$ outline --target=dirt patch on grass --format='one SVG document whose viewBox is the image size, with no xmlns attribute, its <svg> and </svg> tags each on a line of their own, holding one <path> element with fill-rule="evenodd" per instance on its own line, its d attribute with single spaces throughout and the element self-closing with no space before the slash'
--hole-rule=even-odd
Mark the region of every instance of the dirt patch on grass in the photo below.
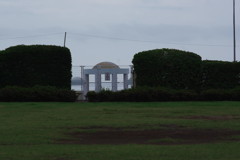
<svg viewBox="0 0 240 160">
<path fill-rule="evenodd" d="M 89 127 L 86 131 L 80 132 L 71 132 L 65 133 L 67 138 L 57 140 L 57 143 L 64 144 L 112 144 L 116 145 L 125 144 L 151 144 L 162 145 L 185 144 L 189 144 L 210 143 L 222 141 L 239 141 L 240 139 L 232 138 L 232 137 L 240 135 L 240 131 L 226 130 L 218 130 L 210 129 L 212 130 L 200 129 L 193 129 L 174 126 L 169 127 L 164 127 L 163 129 L 145 130 L 140 130 L 136 129 L 132 130 L 127 130 L 126 129 L 107 127 L 108 128 L 100 127 Z"/>
<path fill-rule="evenodd" d="M 208 120 L 220 120 L 224 121 L 229 120 L 239 120 L 240 118 L 240 116 L 229 115 L 215 116 L 207 116 L 202 115 L 198 116 L 189 116 L 181 117 L 179 118 L 188 119 L 193 119 Z"/>
</svg>

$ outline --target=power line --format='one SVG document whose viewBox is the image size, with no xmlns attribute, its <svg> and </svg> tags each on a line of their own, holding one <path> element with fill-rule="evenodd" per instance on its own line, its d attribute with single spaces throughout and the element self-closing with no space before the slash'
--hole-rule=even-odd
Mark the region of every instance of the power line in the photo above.
<svg viewBox="0 0 240 160">
<path fill-rule="evenodd" d="M 107 39 L 123 41 L 139 42 L 144 43 L 158 43 L 172 45 L 181 45 L 196 46 L 200 46 L 217 47 L 232 47 L 232 45 L 218 44 L 206 44 L 190 43 L 181 43 L 169 42 L 153 41 L 144 40 L 130 39 L 125 38 L 113 37 L 97 35 L 88 34 L 78 33 L 69 33 L 73 35 L 74 35 L 78 34 L 77 35 L 86 37 L 90 37 L 103 39 Z"/>
<path fill-rule="evenodd" d="M 199 46 L 216 47 L 231 47 L 234 45 L 217 44 L 209 44 L 191 43 L 182 43 L 170 42 L 156 41 L 144 40 L 134 39 L 124 38 L 116 37 L 106 36 L 90 34 L 76 33 L 67 33 L 70 34 L 72 36 L 76 36 L 89 37 L 93 38 L 106 39 L 122 41 L 136 42 L 143 43 L 156 43 L 161 44 L 174 45 L 178 45 L 195 46 Z M 45 34 L 33 35 L 23 36 L 8 38 L 1 38 L 0 40 L 20 39 L 27 38 L 33 38 L 44 37 L 57 35 L 61 35 L 64 33 L 53 33 L 49 34 Z"/>
<path fill-rule="evenodd" d="M 62 33 L 52 33 L 50 34 L 41 34 L 35 35 L 21 36 L 14 37 L 8 38 L 0 38 L 0 40 L 5 40 L 18 39 L 31 38 L 44 37 L 57 35 L 64 34 Z"/>
</svg>

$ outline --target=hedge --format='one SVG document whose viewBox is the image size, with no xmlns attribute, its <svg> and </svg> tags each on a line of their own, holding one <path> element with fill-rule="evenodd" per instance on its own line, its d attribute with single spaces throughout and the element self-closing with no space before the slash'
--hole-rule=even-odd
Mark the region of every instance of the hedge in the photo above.
<svg viewBox="0 0 240 160">
<path fill-rule="evenodd" d="M 233 88 L 239 85 L 240 83 L 240 63 L 238 62 L 233 62 L 215 61 L 203 61 L 202 64 L 202 88 L 203 90 L 208 89 L 228 89 Z"/>
<path fill-rule="evenodd" d="M 207 89 L 230 89 L 240 85 L 240 62 L 211 61 L 201 61 L 201 57 L 194 53 L 188 52 L 172 49 L 157 49 L 153 50 L 141 52 L 134 55 L 133 61 L 135 75 L 136 85 L 138 87 L 148 86 L 149 87 L 163 87 L 175 89 L 188 89 L 192 90 L 203 91 Z"/>
<path fill-rule="evenodd" d="M 59 88 L 63 88 L 70 89 L 71 87 L 71 56 L 70 51 L 68 48 L 56 46 L 38 45 L 24 46 L 26 45 L 21 45 L 17 46 L 11 47 L 5 50 L 0 52 L 0 88 L 7 86 L 14 86 L 31 87 L 36 85 L 47 86 L 54 86 Z"/>
<path fill-rule="evenodd" d="M 16 86 L 8 86 L 1 89 L 0 90 L 0 101 L 3 102 L 49 102 L 72 102 L 76 101 L 76 93 L 73 91 L 66 89 L 59 89 L 55 87 L 49 86 L 36 86 L 28 88 Z"/>
<path fill-rule="evenodd" d="M 175 90 L 164 88 L 159 88 L 143 87 L 140 87 L 136 88 L 114 92 L 107 90 L 103 90 L 97 93 L 93 91 L 89 92 L 86 96 L 88 100 L 88 101 L 93 102 L 143 102 L 162 101 L 186 101 L 193 100 L 198 97 L 197 96 L 196 92 L 188 90 L 189 91 L 183 90 Z"/>
<path fill-rule="evenodd" d="M 201 57 L 194 53 L 179 50 L 171 49 L 158 49 L 154 50 L 146 51 L 135 54 L 132 62 L 134 66 L 134 71 L 136 75 L 136 86 L 142 86 L 157 87 L 159 86 L 176 89 L 195 89 L 195 90 L 200 88 L 201 76 Z"/>
<path fill-rule="evenodd" d="M 129 89 L 116 92 L 109 91 L 103 90 L 101 92 L 97 93 L 93 91 L 89 92 L 88 91 L 87 97 L 88 101 L 93 102 L 151 102 L 178 101 L 240 101 L 240 87 L 237 87 L 233 89 L 209 89 L 204 91 L 200 93 L 192 90 L 176 90 L 164 88 L 139 87 L 141 88 L 139 88 Z"/>
</svg>

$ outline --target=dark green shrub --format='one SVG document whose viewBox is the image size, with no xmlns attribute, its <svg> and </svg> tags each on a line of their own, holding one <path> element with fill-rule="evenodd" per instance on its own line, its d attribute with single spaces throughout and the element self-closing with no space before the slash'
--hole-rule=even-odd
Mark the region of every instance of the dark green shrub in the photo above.
<svg viewBox="0 0 240 160">
<path fill-rule="evenodd" d="M 149 87 L 139 87 L 137 88 L 132 90 L 135 100 L 136 101 L 144 102 L 145 101 L 167 101 L 171 100 L 172 96 L 172 90 L 170 89 L 163 88 L 159 87 L 155 88 Z"/>
<path fill-rule="evenodd" d="M 238 86 L 230 90 L 231 96 L 232 99 L 230 100 L 239 101 L 240 101 L 240 86 Z"/>
<path fill-rule="evenodd" d="M 86 96 L 87 100 L 90 102 L 99 102 L 100 101 L 98 97 L 98 94 L 94 91 L 89 91 Z"/>
<path fill-rule="evenodd" d="M 26 45 L 21 45 L 12 47 L 0 52 L 0 88 L 7 86 L 13 86 L 32 87 L 36 85 L 47 86 L 54 86 L 60 88 L 64 88 L 71 89 L 71 55 L 69 49 L 62 47 L 54 46 L 38 45 L 24 46 Z"/>
<path fill-rule="evenodd" d="M 157 49 L 153 50 L 141 52 L 135 55 L 133 59 L 134 71 L 136 75 L 136 83 L 137 87 L 143 86 L 156 87 L 160 86 L 168 88 L 179 89 L 199 89 L 200 85 L 201 77 L 201 57 L 194 53 L 183 51 L 172 49 Z"/>
<path fill-rule="evenodd" d="M 0 89 L 0 101 L 5 102 L 27 102 L 31 101 L 38 102 L 48 102 L 52 101 L 59 102 L 74 102 L 76 99 L 76 93 L 73 91 L 66 89 L 59 89 L 55 87 L 49 86 L 36 86 L 29 88 L 22 87 L 16 86 L 10 86 Z"/>
<path fill-rule="evenodd" d="M 102 91 L 98 93 L 92 91 L 87 94 L 87 97 L 90 102 L 152 102 L 159 101 L 157 102 L 172 101 L 240 101 L 240 87 L 237 87 L 233 89 L 213 89 L 205 90 L 200 93 L 195 92 L 197 91 L 189 90 L 176 90 L 164 88 L 139 87 L 141 88 L 139 88 L 129 89 L 116 92 L 108 91 Z"/>
<path fill-rule="evenodd" d="M 98 93 L 92 91 L 87 94 L 87 97 L 90 102 L 145 102 L 164 101 L 190 101 L 197 100 L 198 96 L 198 94 L 193 91 L 189 91 L 183 90 L 179 91 L 170 89 L 162 88 L 141 87 L 137 88 L 125 90 L 124 90 L 116 92 L 108 91 L 102 91 Z"/>
<path fill-rule="evenodd" d="M 98 99 L 100 102 L 105 101 L 110 101 L 108 102 L 113 101 L 113 98 L 115 93 L 111 91 L 107 90 L 102 90 L 96 95 L 98 95 Z"/>
<path fill-rule="evenodd" d="M 172 91 L 172 95 L 173 95 L 172 99 L 175 101 L 195 101 L 199 100 L 199 95 L 196 91 L 190 90 L 174 90 L 176 91 Z"/>
<path fill-rule="evenodd" d="M 238 62 L 232 62 L 214 61 L 203 61 L 202 64 L 202 88 L 203 90 L 208 89 L 228 89 L 233 88 L 239 85 L 240 81 L 240 63 Z"/>
<path fill-rule="evenodd" d="M 204 90 L 201 94 L 201 100 L 208 101 L 227 101 L 232 100 L 230 90 L 218 89 L 210 89 L 208 90 Z"/>
</svg>

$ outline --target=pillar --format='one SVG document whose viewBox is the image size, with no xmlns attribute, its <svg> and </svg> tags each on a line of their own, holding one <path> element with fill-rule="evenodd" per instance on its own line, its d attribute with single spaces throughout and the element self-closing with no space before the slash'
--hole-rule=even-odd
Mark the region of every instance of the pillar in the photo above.
<svg viewBox="0 0 240 160">
<path fill-rule="evenodd" d="M 87 74 L 85 74 L 83 80 L 83 91 L 84 97 L 89 91 L 89 75 Z"/>
<path fill-rule="evenodd" d="M 101 73 L 100 75 L 99 70 L 95 75 L 95 92 L 100 92 L 102 88 L 101 85 Z"/>
<path fill-rule="evenodd" d="M 128 74 L 124 74 L 123 77 L 123 89 L 125 89 L 123 90 L 128 89 Z"/>
<path fill-rule="evenodd" d="M 84 91 L 84 79 L 85 81 L 84 72 L 84 66 L 80 66 L 81 68 L 81 91 Z"/>
<path fill-rule="evenodd" d="M 112 75 L 112 91 L 115 92 L 117 91 L 117 75 L 118 74 L 114 73 Z"/>
<path fill-rule="evenodd" d="M 130 79 L 131 81 L 130 82 L 131 88 L 135 88 L 135 81 L 134 70 L 133 65 L 130 65 L 130 75 L 131 73 Z"/>
</svg>

